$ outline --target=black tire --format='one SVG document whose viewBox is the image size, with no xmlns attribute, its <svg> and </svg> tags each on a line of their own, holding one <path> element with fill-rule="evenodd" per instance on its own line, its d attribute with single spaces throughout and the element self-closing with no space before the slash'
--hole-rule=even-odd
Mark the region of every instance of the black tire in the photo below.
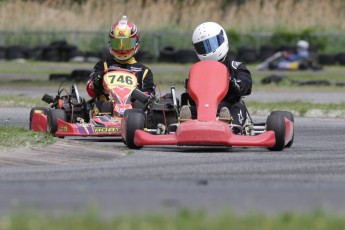
<svg viewBox="0 0 345 230">
<path fill-rule="evenodd" d="M 320 54 L 318 57 L 318 63 L 322 65 L 335 65 L 337 60 L 336 59 L 336 55 L 332 54 Z"/>
<path fill-rule="evenodd" d="M 143 130 L 144 128 L 145 120 L 145 116 L 143 111 L 135 109 L 130 109 L 125 111 L 124 116 L 126 119 L 126 124 L 125 122 L 126 128 L 125 139 L 126 139 L 125 143 L 129 149 L 139 149 L 143 146 L 139 146 L 135 145 L 134 140 L 134 135 L 136 130 Z"/>
<path fill-rule="evenodd" d="M 258 57 L 256 48 L 252 46 L 242 46 L 238 48 L 237 59 L 242 62 L 249 63 L 253 63 L 257 61 L 257 57 Z"/>
<path fill-rule="evenodd" d="M 43 114 L 47 115 L 49 110 L 48 108 L 44 107 L 34 107 L 30 110 L 29 125 L 29 130 L 32 130 L 32 119 L 34 111 L 40 110 L 40 112 L 41 110 Z"/>
<path fill-rule="evenodd" d="M 268 116 L 266 124 L 267 128 L 267 131 L 271 131 L 270 130 L 274 131 L 275 135 L 276 142 L 274 146 L 272 147 L 267 148 L 272 151 L 281 151 L 284 149 L 285 145 L 285 126 L 284 117 L 280 114 L 276 113 L 272 113 Z"/>
<path fill-rule="evenodd" d="M 199 59 L 194 50 L 182 49 L 183 50 L 178 50 L 175 55 L 175 61 L 179 63 L 195 63 L 199 61 Z"/>
<path fill-rule="evenodd" d="M 69 74 L 50 74 L 49 76 L 49 80 L 52 81 L 60 81 L 58 82 L 67 81 L 71 81 L 72 79 L 71 80 L 71 75 Z"/>
<path fill-rule="evenodd" d="M 47 121 L 47 132 L 49 132 L 54 135 L 56 132 L 58 128 L 57 119 L 58 118 L 64 121 L 68 120 L 67 119 L 65 111 L 60 109 L 49 109 L 48 112 Z"/>
<path fill-rule="evenodd" d="M 149 96 L 143 92 L 138 89 L 134 89 L 132 92 L 131 97 L 135 99 L 136 100 L 137 100 L 143 104 L 147 103 L 148 99 L 149 101 L 150 96 Z"/>
<path fill-rule="evenodd" d="M 2 46 L 0 46 L 0 60 L 5 60 L 6 58 L 6 52 L 7 48 Z"/>
<path fill-rule="evenodd" d="M 293 127 L 294 125 L 294 117 L 292 113 L 288 111 L 274 111 L 270 114 L 278 114 L 284 117 L 293 122 Z M 294 139 L 294 133 L 293 133 L 291 141 L 288 142 L 285 147 L 291 147 L 293 143 Z"/>
<path fill-rule="evenodd" d="M 76 69 L 72 71 L 70 75 L 72 80 L 75 82 L 87 82 L 89 78 L 90 74 L 91 76 L 92 71 L 88 70 L 80 69 Z"/>
<path fill-rule="evenodd" d="M 338 63 L 343 66 L 344 64 L 345 66 L 345 53 L 339 53 L 336 58 Z"/>
<path fill-rule="evenodd" d="M 259 59 L 260 61 L 264 61 L 268 58 L 275 54 L 277 48 L 271 45 L 265 44 L 261 46 L 259 52 Z"/>
<path fill-rule="evenodd" d="M 174 63 L 176 60 L 176 54 L 178 50 L 173 46 L 164 46 L 160 51 L 158 61 L 161 62 Z"/>
<path fill-rule="evenodd" d="M 113 112 L 113 104 L 107 101 L 104 101 L 101 106 L 101 112 L 103 113 L 107 113 L 112 114 Z"/>
</svg>

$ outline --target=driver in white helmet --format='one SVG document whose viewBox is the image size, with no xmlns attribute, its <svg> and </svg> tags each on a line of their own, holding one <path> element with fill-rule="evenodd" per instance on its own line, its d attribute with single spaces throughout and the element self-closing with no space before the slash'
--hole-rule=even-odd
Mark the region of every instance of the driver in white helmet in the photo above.
<svg viewBox="0 0 345 230">
<path fill-rule="evenodd" d="M 232 131 L 237 134 L 241 133 L 244 124 L 246 119 L 246 109 L 244 105 L 241 101 L 242 97 L 250 94 L 252 89 L 252 79 L 250 71 L 246 67 L 244 63 L 235 61 L 229 51 L 229 42 L 225 30 L 218 24 L 214 22 L 205 22 L 196 27 L 192 36 L 192 42 L 196 53 L 200 60 L 215 60 L 224 64 L 227 68 L 231 76 L 229 85 L 229 89 L 226 95 L 219 104 L 217 112 L 220 120 L 224 120 L 225 121 L 230 120 L 230 115 L 232 118 Z M 191 106 L 192 113 L 187 105 L 181 107 L 180 119 L 189 118 L 196 118 L 196 112 L 195 107 Z M 189 100 L 191 105 L 193 104 L 193 101 Z"/>
</svg>

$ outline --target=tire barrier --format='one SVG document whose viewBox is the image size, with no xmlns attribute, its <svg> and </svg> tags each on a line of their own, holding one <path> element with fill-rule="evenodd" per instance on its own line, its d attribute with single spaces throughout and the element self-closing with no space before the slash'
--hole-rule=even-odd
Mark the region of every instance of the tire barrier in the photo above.
<svg viewBox="0 0 345 230">
<path fill-rule="evenodd" d="M 184 64 L 185 63 L 194 63 L 199 61 L 199 59 L 194 50 L 190 49 L 177 49 L 173 46 L 164 46 L 160 51 L 158 59 L 159 62 L 178 63 Z"/>
<path fill-rule="evenodd" d="M 318 63 L 322 65 L 335 65 L 337 60 L 336 59 L 336 55 L 332 54 L 320 54 L 318 57 Z"/>
<path fill-rule="evenodd" d="M 84 52 L 79 50 L 77 46 L 70 44 L 68 44 L 66 40 L 58 40 L 46 45 L 40 45 L 33 48 L 29 48 L 21 45 L 4 46 L 0 46 L 0 60 L 10 60 L 19 61 L 29 59 L 41 61 L 62 62 L 88 62 L 95 63 L 100 60 L 111 57 L 108 46 L 99 51 L 88 51 Z M 194 63 L 200 60 L 198 58 L 193 49 L 178 49 L 172 45 L 168 45 L 161 48 L 158 54 L 154 55 L 148 51 L 140 50 L 135 56 L 138 61 L 145 63 L 159 62 L 174 63 Z M 253 46 L 242 46 L 235 50 L 235 60 L 247 63 L 248 64 L 257 63 L 265 60 L 278 51 L 283 51 L 281 50 L 292 52 L 296 51 L 296 46 L 292 45 L 285 45 L 278 47 L 268 44 L 264 44 L 259 47 L 259 49 Z M 341 65 L 345 65 L 345 53 L 333 54 L 317 54 L 317 48 L 314 46 L 310 46 L 310 53 L 317 60 L 320 65 L 333 65 L 337 64 Z"/>
<path fill-rule="evenodd" d="M 11 60 L 18 60 L 25 59 L 29 58 L 29 53 L 30 55 L 29 49 L 27 47 L 18 45 L 13 45 L 15 46 L 9 46 L 6 51 L 6 59 Z"/>
<path fill-rule="evenodd" d="M 345 87 L 345 82 L 335 82 L 333 83 L 328 80 L 294 80 L 289 78 L 288 76 L 276 74 L 272 74 L 260 80 L 261 84 L 272 84 L 270 83 L 278 84 L 282 83 L 284 80 L 285 82 L 287 81 L 294 85 L 301 86 L 330 86 L 332 85 Z"/>
<path fill-rule="evenodd" d="M 237 53 L 237 60 L 241 62 L 247 63 L 248 64 L 257 62 L 258 58 L 258 56 L 256 48 L 252 46 L 240 46 Z"/>
<path fill-rule="evenodd" d="M 3 60 L 7 59 L 6 58 L 6 47 L 0 46 L 0 61 Z"/>
<path fill-rule="evenodd" d="M 22 60 L 29 59 L 42 61 L 61 62 L 82 62 L 87 61 L 94 62 L 97 60 L 101 59 L 101 52 L 98 53 L 94 52 L 83 52 L 79 50 L 77 46 L 69 44 L 64 40 L 61 40 L 52 42 L 48 45 L 40 45 L 33 48 L 23 47 L 25 46 L 15 45 L 6 47 L 0 46 L 0 60 Z M 108 54 L 110 49 L 107 49 Z"/>
<path fill-rule="evenodd" d="M 270 45 L 264 44 L 266 45 L 262 45 L 259 50 L 259 59 L 260 61 L 264 61 L 268 58 L 275 54 L 277 52 L 277 48 L 271 45 Z"/>
<path fill-rule="evenodd" d="M 136 55 L 135 53 L 135 57 L 138 62 L 147 63 L 151 63 L 155 61 L 155 59 L 154 55 L 151 54 L 145 51 L 139 51 Z"/>
<path fill-rule="evenodd" d="M 60 82 L 65 81 L 82 82 L 86 82 L 89 78 L 90 75 L 92 71 L 91 70 L 79 69 L 74 69 L 70 74 L 60 73 L 50 74 L 49 76 L 49 80 L 54 81 L 58 81 Z"/>
<path fill-rule="evenodd" d="M 176 58 L 177 49 L 173 46 L 165 46 L 160 50 L 158 60 L 160 62 L 168 62 L 172 63 L 175 62 Z"/>
<path fill-rule="evenodd" d="M 345 53 L 339 53 L 336 57 L 336 59 L 339 65 L 345 65 Z"/>
</svg>

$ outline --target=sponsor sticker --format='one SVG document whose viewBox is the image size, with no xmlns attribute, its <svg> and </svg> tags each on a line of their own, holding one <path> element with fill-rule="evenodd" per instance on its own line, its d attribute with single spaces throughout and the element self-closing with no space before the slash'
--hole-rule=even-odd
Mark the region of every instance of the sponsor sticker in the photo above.
<svg viewBox="0 0 345 230">
<path fill-rule="evenodd" d="M 121 130 L 121 128 L 119 127 L 95 127 L 94 132 L 95 133 L 111 132 L 120 132 Z"/>
</svg>

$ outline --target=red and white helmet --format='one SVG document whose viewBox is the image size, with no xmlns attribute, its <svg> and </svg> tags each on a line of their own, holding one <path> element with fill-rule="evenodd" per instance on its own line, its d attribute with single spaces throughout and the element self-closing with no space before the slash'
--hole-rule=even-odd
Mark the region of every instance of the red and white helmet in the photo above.
<svg viewBox="0 0 345 230">
<path fill-rule="evenodd" d="M 109 42 L 110 53 L 118 60 L 123 61 L 130 59 L 132 57 L 137 53 L 140 41 L 140 35 L 138 30 L 135 24 L 129 21 L 125 15 L 120 20 L 113 25 L 110 29 L 108 42 Z"/>
<path fill-rule="evenodd" d="M 205 22 L 196 27 L 193 33 L 192 38 L 192 42 L 196 53 L 200 60 L 214 60 L 218 61 L 223 59 L 227 54 L 229 50 L 229 45 L 227 36 L 225 30 L 218 24 L 214 22 Z"/>
</svg>

